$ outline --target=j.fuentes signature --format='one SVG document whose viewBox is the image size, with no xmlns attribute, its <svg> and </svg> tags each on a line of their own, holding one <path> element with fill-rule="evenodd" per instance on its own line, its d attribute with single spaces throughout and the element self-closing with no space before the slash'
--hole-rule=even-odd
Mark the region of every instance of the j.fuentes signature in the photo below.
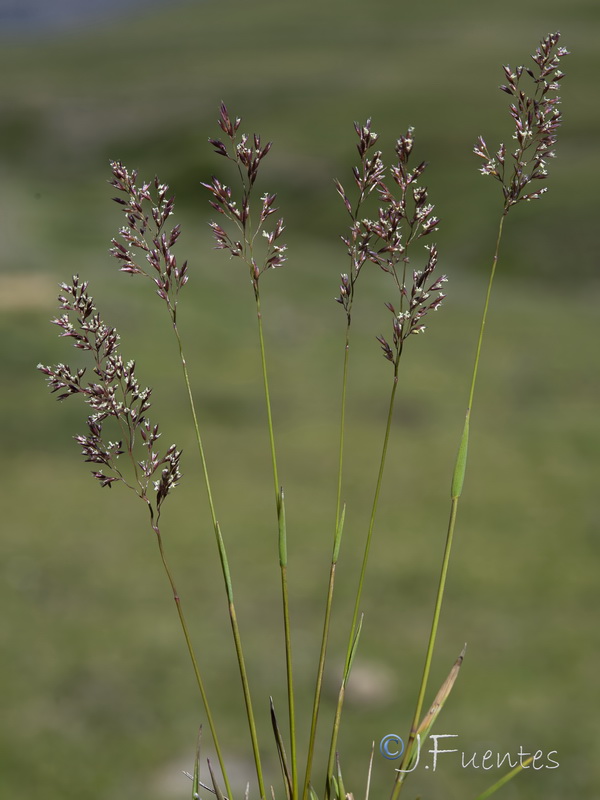
<svg viewBox="0 0 600 800">
<path fill-rule="evenodd" d="M 468 753 L 457 748 L 440 748 L 440 740 L 457 738 L 459 734 L 432 734 L 428 737 L 432 745 L 426 752 L 432 756 L 430 763 L 423 764 L 424 768 L 436 771 L 438 764 L 438 757 L 442 754 L 451 754 L 460 753 L 461 767 L 488 770 L 505 767 L 514 768 L 519 766 L 525 769 L 531 768 L 535 770 L 548 769 L 555 769 L 559 767 L 558 759 L 552 757 L 558 755 L 556 749 L 545 753 L 541 750 L 528 753 L 521 744 L 516 752 L 499 753 L 488 749 L 481 753 L 477 752 Z M 388 734 L 382 738 L 379 748 L 382 755 L 387 759 L 393 760 L 399 758 L 403 755 L 405 746 L 402 738 L 394 734 Z M 415 749 L 416 757 L 410 768 L 405 770 L 397 769 L 398 772 L 411 772 L 415 770 L 421 761 L 421 737 L 417 734 Z"/>
</svg>

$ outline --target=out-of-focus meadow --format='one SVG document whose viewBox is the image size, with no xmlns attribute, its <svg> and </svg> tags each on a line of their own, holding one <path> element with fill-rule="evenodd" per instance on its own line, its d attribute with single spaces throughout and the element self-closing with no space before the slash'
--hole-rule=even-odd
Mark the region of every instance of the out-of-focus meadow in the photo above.
<svg viewBox="0 0 600 800">
<path fill-rule="evenodd" d="M 190 278 L 179 307 L 222 527 L 230 552 L 239 615 L 269 774 L 279 780 L 268 720 L 268 696 L 285 709 L 275 521 L 251 286 L 244 268 L 211 248 L 207 192 L 198 185 L 214 174 L 233 179 L 206 141 L 216 134 L 219 101 L 243 118 L 242 129 L 275 141 L 258 189 L 275 192 L 288 229 L 289 263 L 262 282 L 275 422 L 288 515 L 291 599 L 301 730 L 306 732 L 334 517 L 337 420 L 343 344 L 343 311 L 333 301 L 346 260 L 339 236 L 348 224 L 332 178 L 349 185 L 356 154 L 352 122 L 370 117 L 389 158 L 395 138 L 414 124 L 417 156 L 429 161 L 428 187 L 442 222 L 437 239 L 449 297 L 424 336 L 408 342 L 364 605 L 365 620 L 340 743 L 346 786 L 362 797 L 371 742 L 408 729 L 424 653 L 447 520 L 450 475 L 463 417 L 475 339 L 501 200 L 498 185 L 479 175 L 471 147 L 480 133 L 492 144 L 511 134 L 500 64 L 523 63 L 543 35 L 559 28 L 570 51 L 562 93 L 564 121 L 545 199 L 516 207 L 508 219 L 474 412 L 472 446 L 429 698 L 466 642 L 468 656 L 436 731 L 459 736 L 449 746 L 472 752 L 558 751 L 559 769 L 528 770 L 497 795 L 508 800 L 600 797 L 598 573 L 600 569 L 597 188 L 600 167 L 598 99 L 600 8 L 595 1 L 424 2 L 234 2 L 166 4 L 53 36 L 3 37 L 0 43 L 0 168 L 1 186 L 0 317 L 2 480 L 0 795 L 4 798 L 117 800 L 189 797 L 196 727 L 203 719 L 176 616 L 142 504 L 121 492 L 98 488 L 71 437 L 81 430 L 86 414 L 75 400 L 56 405 L 34 366 L 73 359 L 74 352 L 50 324 L 59 282 L 81 272 L 105 316 L 121 333 L 123 355 L 136 360 L 140 379 L 154 387 L 153 419 L 184 449 L 184 480 L 165 508 L 163 531 L 192 626 L 221 735 L 239 785 L 253 774 L 219 567 L 168 317 L 147 284 L 119 274 L 107 248 L 121 221 L 108 184 L 110 157 L 171 184 L 183 232 L 177 252 L 190 260 Z M 345 497 L 348 503 L 323 719 L 332 711 L 375 477 L 391 371 L 374 338 L 389 325 L 380 275 L 373 270 L 359 288 L 349 400 Z M 416 770 L 405 796 L 469 799 L 500 775 L 466 767 L 448 754 L 433 771 Z M 395 764 L 375 752 L 373 797 L 387 796 Z"/>
</svg>

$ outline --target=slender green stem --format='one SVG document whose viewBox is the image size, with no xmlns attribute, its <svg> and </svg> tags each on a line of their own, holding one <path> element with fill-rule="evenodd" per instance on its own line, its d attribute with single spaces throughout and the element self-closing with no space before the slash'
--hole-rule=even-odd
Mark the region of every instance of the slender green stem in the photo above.
<svg viewBox="0 0 600 800">
<path fill-rule="evenodd" d="M 533 761 L 535 757 L 531 756 L 513 769 L 477 797 L 476 800 L 486 800 L 499 789 L 507 783 L 524 769 L 528 767 Z"/>
<path fill-rule="evenodd" d="M 370 549 L 384 472 L 392 424 L 395 399 L 398 383 L 398 372 L 401 353 L 399 353 L 394 365 L 394 373 L 380 461 L 367 534 L 355 602 L 345 664 L 345 673 L 348 669 L 355 643 L 360 605 L 367 567 Z M 342 708 L 345 692 L 339 692 L 335 721 L 330 745 L 328 777 L 334 760 Z"/>
<path fill-rule="evenodd" d="M 378 473 L 371 511 L 358 586 L 356 596 L 346 660 L 348 662 L 356 630 L 358 619 L 362 594 L 370 550 L 381 488 L 383 479 L 393 417 L 394 405 L 398 382 L 399 356 L 395 363 L 393 381 L 391 390 L 386 424 Z"/>
<path fill-rule="evenodd" d="M 325 798 L 329 798 L 330 790 L 330 778 L 333 772 L 337 743 L 341 721 L 342 711 L 345 697 L 346 681 L 343 679 L 340 689 L 333 723 L 326 777 Z"/>
<path fill-rule="evenodd" d="M 312 712 L 302 800 L 307 800 L 311 774 L 319 712 L 323 678 L 329 634 L 337 558 L 336 545 L 339 541 L 340 529 L 341 501 L 343 477 L 343 463 L 345 436 L 345 423 L 346 403 L 349 363 L 349 342 L 351 318 L 348 314 L 345 338 L 341 400 L 338 463 L 334 550 L 330 571 L 325 609 L 322 635 Z"/>
<path fill-rule="evenodd" d="M 351 645 L 344 671 L 343 677 L 340 688 L 332 732 L 326 777 L 325 798 L 329 800 L 333 771 L 337 753 L 336 746 L 341 721 L 341 717 L 347 682 L 350 674 L 352 665 L 357 649 L 360 635 L 362 627 L 363 615 L 361 617 L 357 624 L 356 632 Z"/>
<path fill-rule="evenodd" d="M 468 413 L 472 407 L 483 339 L 493 284 L 497 266 L 503 230 L 504 221 L 508 209 L 503 212 L 500 219 L 496 241 L 495 249 L 490 274 L 480 328 L 478 340 L 475 360 L 470 389 L 468 405 Z"/>
<path fill-rule="evenodd" d="M 303 800 L 306 800 L 311 777 L 312 764 L 314 756 L 315 741 L 318 719 L 326 653 L 328 640 L 335 578 L 336 564 L 332 563 L 330 569 L 328 588 L 324 621 L 315 688 L 315 692 L 312 713 L 305 774 L 302 796 Z"/>
<path fill-rule="evenodd" d="M 458 506 L 458 497 L 452 498 L 451 509 L 446 542 L 432 622 L 421 683 L 419 689 L 418 697 L 404 756 L 400 766 L 400 770 L 405 770 L 412 754 L 412 750 L 421 716 L 433 654 L 442 605 L 451 550 Z M 407 773 L 398 771 L 393 791 L 390 800 L 396 800 L 406 777 Z"/>
<path fill-rule="evenodd" d="M 208 470 L 208 467 L 203 444 L 192 390 L 181 338 L 178 327 L 173 317 L 173 326 L 178 345 L 180 360 L 181 364 L 192 417 L 195 435 L 202 468 L 203 475 L 213 526 L 216 530 L 217 519 Z"/>
<path fill-rule="evenodd" d="M 280 486 L 278 472 L 274 431 L 266 359 L 259 288 L 257 280 L 254 285 L 261 361 L 269 437 L 276 507 L 280 541 L 280 565 L 286 665 L 291 767 L 292 775 L 292 800 L 297 800 L 298 794 L 298 780 L 294 691 L 292 657 L 291 634 L 289 611 L 289 599 L 287 577 L 287 556 L 283 491 Z"/>
<path fill-rule="evenodd" d="M 255 723 L 248 681 L 237 618 L 233 601 L 231 582 L 225 547 L 216 514 L 208 470 L 198 419 L 181 338 L 176 322 L 175 315 L 172 314 L 173 326 L 178 345 L 180 358 L 192 416 L 195 433 L 209 505 L 210 513 L 222 566 L 228 598 L 228 608 L 245 703 L 259 789 L 261 798 L 266 798 Z"/>
<path fill-rule="evenodd" d="M 151 524 L 156 536 L 163 567 L 171 587 L 180 622 L 192 664 L 196 680 L 204 707 L 215 749 L 226 788 L 228 799 L 233 797 L 219 743 L 213 718 L 197 660 L 184 614 L 181 601 L 170 569 L 167 562 L 163 546 L 160 530 L 157 524 Z"/>
<path fill-rule="evenodd" d="M 351 317 L 348 316 L 345 339 L 341 400 L 340 417 L 339 445 L 336 506 L 335 527 L 336 533 L 338 528 L 340 519 L 343 476 L 343 464 L 345 440 L 345 427 L 346 405 L 347 389 L 349 365 L 350 333 Z"/>
<path fill-rule="evenodd" d="M 249 685 L 234 601 L 232 584 L 225 547 L 218 521 L 215 527 L 219 552 L 228 601 L 228 607 L 242 687 L 250 733 L 251 742 L 255 764 L 258 783 L 261 799 L 266 797 L 256 728 Z"/>
<path fill-rule="evenodd" d="M 255 290 L 256 306 L 261 362 L 267 417 L 274 486 L 275 495 L 277 507 L 279 511 L 279 503 L 280 485 L 279 481 L 277 463 L 270 395 L 267 369 L 265 348 L 262 319 L 262 315 L 258 285 L 256 285 Z"/>
<path fill-rule="evenodd" d="M 452 479 L 451 498 L 451 505 L 447 535 L 434 609 L 432 623 L 417 701 L 410 732 L 400 770 L 404 769 L 409 762 L 420 719 L 432 661 L 444 594 L 449 563 L 453 541 L 459 501 L 462 491 L 467 458 L 470 418 L 473 402 L 484 333 L 499 253 L 506 210 L 500 220 L 478 337 L 474 364 L 470 386 L 468 403 L 463 431 Z M 402 788 L 407 773 L 398 771 L 390 800 L 397 800 Z"/>
<path fill-rule="evenodd" d="M 229 611 L 232 628 L 242 684 L 250 732 L 252 748 L 256 769 L 257 778 L 261 800 L 265 800 L 266 794 L 262 772 L 257 733 L 247 675 L 234 603 L 230 600 L 229 607 Z"/>
<path fill-rule="evenodd" d="M 295 710 L 293 686 L 293 675 L 291 655 L 291 630 L 289 612 L 289 605 L 287 579 L 287 567 L 284 563 L 280 568 L 281 576 L 282 598 L 283 610 L 286 664 L 286 672 L 288 691 L 288 710 L 290 730 L 290 749 L 292 777 L 292 800 L 296 800 L 298 793 L 297 757 L 296 748 L 295 721 Z"/>
</svg>

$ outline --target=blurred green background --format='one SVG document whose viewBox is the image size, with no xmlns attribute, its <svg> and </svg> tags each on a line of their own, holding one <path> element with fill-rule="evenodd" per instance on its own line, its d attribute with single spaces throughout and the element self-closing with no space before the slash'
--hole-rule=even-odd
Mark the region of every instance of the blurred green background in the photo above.
<svg viewBox="0 0 600 800">
<path fill-rule="evenodd" d="M 237 787 L 253 777 L 220 574 L 173 342 L 164 310 L 145 284 L 119 275 L 106 250 L 121 221 L 108 184 L 110 157 L 171 184 L 184 231 L 177 251 L 192 264 L 180 311 L 222 526 L 228 545 L 268 775 L 279 785 L 268 721 L 269 694 L 285 717 L 275 520 L 251 289 L 242 266 L 211 250 L 207 196 L 198 184 L 213 175 L 232 178 L 210 147 L 221 99 L 243 120 L 243 129 L 275 141 L 258 189 L 277 192 L 291 257 L 286 268 L 264 278 L 263 299 L 281 473 L 286 492 L 299 716 L 304 745 L 327 573 L 334 508 L 337 420 L 344 319 L 333 299 L 347 262 L 339 238 L 347 223 L 332 178 L 349 185 L 356 151 L 352 121 L 371 117 L 388 158 L 396 137 L 415 125 L 417 157 L 429 160 L 428 187 L 443 223 L 437 236 L 449 298 L 424 337 L 411 341 L 404 360 L 396 419 L 364 602 L 365 622 L 340 743 L 347 787 L 362 797 L 371 742 L 408 729 L 424 652 L 447 520 L 449 479 L 462 422 L 475 339 L 500 204 L 499 187 L 479 175 L 471 147 L 480 133 L 491 143 L 511 137 L 500 64 L 523 64 L 544 34 L 559 29 L 572 55 L 565 61 L 564 124 L 545 199 L 518 207 L 509 217 L 488 329 L 474 419 L 472 446 L 429 698 L 467 641 L 466 663 L 436 729 L 467 753 L 557 750 L 559 769 L 529 770 L 497 795 L 508 800 L 600 797 L 598 537 L 598 259 L 597 254 L 600 6 L 594 0 L 425 3 L 231 1 L 143 5 L 60 33 L 0 37 L 0 154 L 2 247 L 0 256 L 2 481 L 0 795 L 4 798 L 119 800 L 188 798 L 197 725 L 203 718 L 170 596 L 142 505 L 120 491 L 100 490 L 70 437 L 81 430 L 86 414 L 76 401 L 55 405 L 34 365 L 74 359 L 51 325 L 58 283 L 78 271 L 86 277 L 105 317 L 121 331 L 123 356 L 136 358 L 140 380 L 154 386 L 154 419 L 184 450 L 185 482 L 166 506 L 163 529 Z M 388 326 L 383 278 L 374 272 L 362 282 L 355 320 L 345 492 L 348 507 L 323 717 L 331 715 L 374 482 L 391 375 L 373 337 Z M 416 771 L 405 797 L 472 799 L 498 776 L 445 756 L 435 772 Z M 372 798 L 387 797 L 395 765 L 375 752 Z"/>
</svg>

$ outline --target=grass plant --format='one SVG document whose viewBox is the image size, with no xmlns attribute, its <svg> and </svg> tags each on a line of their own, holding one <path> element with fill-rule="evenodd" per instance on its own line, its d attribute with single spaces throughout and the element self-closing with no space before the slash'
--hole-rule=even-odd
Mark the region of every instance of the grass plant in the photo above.
<svg viewBox="0 0 600 800">
<path fill-rule="evenodd" d="M 335 494 L 332 501 L 331 549 L 309 727 L 304 744 L 297 728 L 291 612 L 288 585 L 288 539 L 284 485 L 280 476 L 261 301 L 262 279 L 286 264 L 285 223 L 276 214 L 276 194 L 265 192 L 257 198 L 257 180 L 272 143 L 240 132 L 241 121 L 221 103 L 219 121 L 222 137 L 209 139 L 214 151 L 231 165 L 238 188 L 215 177 L 204 185 L 218 220 L 210 223 L 216 246 L 243 267 L 254 306 L 274 500 L 274 557 L 279 565 L 287 706 L 286 734 L 273 700 L 269 704 L 274 746 L 281 769 L 281 782 L 264 772 L 262 755 L 269 745 L 260 741 L 227 547 L 227 531 L 222 530 L 214 496 L 202 421 L 198 411 L 178 320 L 179 297 L 190 276 L 187 260 L 181 264 L 174 252 L 181 233 L 180 225 L 169 226 L 175 203 L 168 186 L 156 178 L 146 183 L 119 161 L 112 162 L 112 185 L 126 221 L 110 247 L 121 271 L 148 280 L 166 310 L 175 339 L 221 571 L 254 763 L 255 786 L 246 785 L 245 797 L 285 797 L 289 800 L 347 800 L 359 795 L 345 786 L 339 743 L 345 697 L 363 626 L 363 594 L 396 412 L 401 360 L 407 344 L 425 333 L 427 316 L 441 307 L 446 276 L 438 272 L 438 248 L 430 241 L 440 222 L 423 181 L 428 163 L 413 162 L 414 130 L 410 128 L 396 140 L 394 161 L 387 167 L 370 119 L 355 126 L 359 162 L 353 169 L 354 190 L 348 192 L 339 180 L 334 183 L 349 218 L 349 230 L 342 237 L 348 261 L 347 272 L 342 272 L 337 300 L 343 311 L 341 382 Z M 181 481 L 181 450 L 175 444 L 159 449 L 160 427 L 149 418 L 151 388 L 142 388 L 136 374 L 136 362 L 121 356 L 119 334 L 98 311 L 87 282 L 77 275 L 62 285 L 56 326 L 88 357 L 93 377 L 88 381 L 88 366 L 38 366 L 60 401 L 79 394 L 90 408 L 86 433 L 75 437 L 102 488 L 121 484 L 143 501 L 176 608 L 203 707 L 203 717 L 219 762 L 219 773 L 207 758 L 208 777 L 201 781 L 201 739 L 199 735 L 191 786 L 193 799 L 207 792 L 221 799 L 241 796 L 228 773 L 227 750 L 218 734 L 218 716 L 211 707 L 201 662 L 164 545 L 160 522 L 164 503 Z M 506 218 L 516 204 L 541 198 L 561 119 L 557 92 L 563 75 L 559 64 L 566 52 L 557 33 L 546 37 L 532 56 L 532 66 L 504 67 L 506 84 L 500 88 L 511 98 L 510 113 L 514 128 L 514 148 L 501 144 L 493 155 L 481 136 L 473 151 L 483 162 L 481 173 L 499 182 L 502 196 L 498 228 L 469 385 L 466 414 L 451 483 L 449 521 L 428 640 L 412 719 L 391 790 L 391 800 L 398 799 L 418 760 L 418 756 L 454 686 L 465 657 L 464 646 L 425 714 L 425 706 L 467 462 L 472 411 L 485 329 Z M 385 303 L 389 333 L 374 335 L 392 372 L 379 457 L 334 711 L 330 718 L 325 775 L 315 775 L 314 762 L 322 716 L 322 693 L 331 629 L 337 567 L 346 519 L 344 472 L 348 389 L 359 277 L 374 267 L 384 275 L 389 291 Z M 476 800 L 491 796 L 532 762 L 523 758 L 518 765 L 483 791 Z M 365 783 L 368 800 L 376 743 L 372 744 Z M 198 519 L 199 532 L 204 541 L 205 521 Z"/>
</svg>

